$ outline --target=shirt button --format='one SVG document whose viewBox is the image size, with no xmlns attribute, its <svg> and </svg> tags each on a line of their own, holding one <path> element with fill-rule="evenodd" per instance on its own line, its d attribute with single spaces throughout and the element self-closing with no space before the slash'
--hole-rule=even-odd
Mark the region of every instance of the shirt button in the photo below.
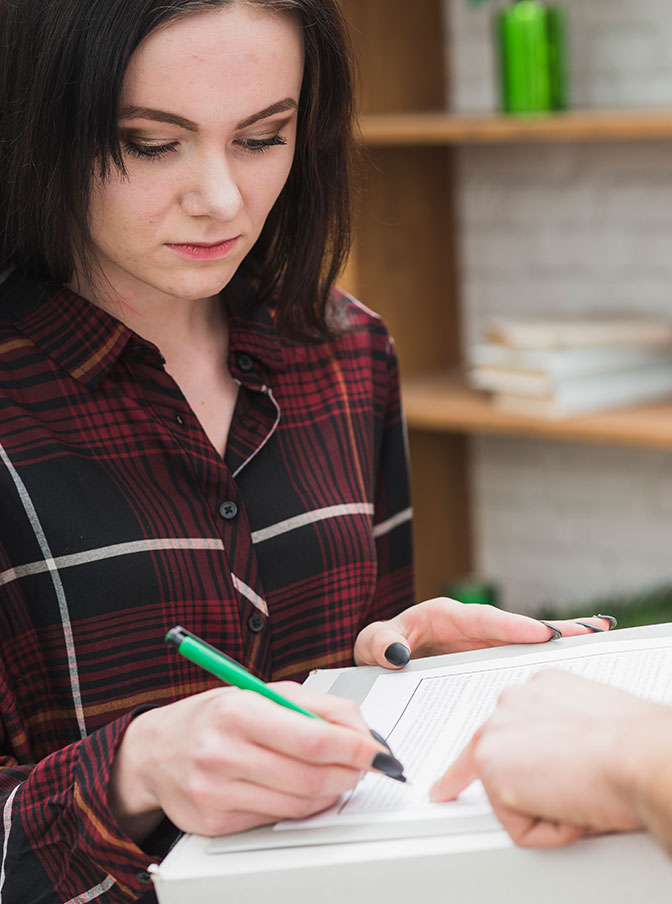
<svg viewBox="0 0 672 904">
<path fill-rule="evenodd" d="M 148 871 L 140 871 L 136 873 L 136 878 L 138 882 L 144 885 L 151 884 L 152 881 L 151 876 Z"/>
<path fill-rule="evenodd" d="M 179 414 L 175 416 L 175 421 L 181 426 L 185 425 L 184 424 L 184 420 L 181 415 L 180 416 Z"/>
<path fill-rule="evenodd" d="M 260 613 L 256 612 L 249 616 L 247 624 L 249 629 L 254 633 L 259 633 L 264 629 L 265 625 L 265 619 Z"/>
<path fill-rule="evenodd" d="M 219 512 L 221 516 L 225 519 L 229 520 L 235 518 L 238 512 L 238 507 L 235 502 L 231 501 L 224 501 L 219 507 Z"/>
<path fill-rule="evenodd" d="M 252 359 L 249 355 L 245 354 L 240 354 L 238 357 L 238 365 L 242 371 L 248 372 L 252 369 L 253 365 Z"/>
</svg>

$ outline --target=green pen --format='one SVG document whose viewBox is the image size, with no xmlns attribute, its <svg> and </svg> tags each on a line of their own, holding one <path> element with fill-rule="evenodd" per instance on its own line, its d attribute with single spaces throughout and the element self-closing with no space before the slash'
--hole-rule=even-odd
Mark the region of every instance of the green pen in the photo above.
<svg viewBox="0 0 672 904">
<path fill-rule="evenodd" d="M 310 718 L 321 719 L 322 717 L 304 708 L 278 693 L 229 656 L 182 627 L 178 625 L 169 631 L 165 637 L 165 642 L 176 649 L 178 653 L 227 683 L 241 689 L 256 692 L 279 705 Z M 401 763 L 390 754 L 378 753 L 374 759 L 372 767 L 401 782 L 406 782 Z M 389 746 L 378 733 L 371 730 L 372 736 L 390 750 Z"/>
</svg>

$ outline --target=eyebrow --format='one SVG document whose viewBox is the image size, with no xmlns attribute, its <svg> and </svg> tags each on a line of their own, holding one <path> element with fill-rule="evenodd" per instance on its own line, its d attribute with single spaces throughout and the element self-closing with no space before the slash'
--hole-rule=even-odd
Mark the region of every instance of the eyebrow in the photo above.
<svg viewBox="0 0 672 904">
<path fill-rule="evenodd" d="M 120 119 L 126 119 L 139 118 L 176 125 L 190 131 L 198 131 L 198 125 L 193 121 L 169 112 L 140 106 L 129 105 L 121 109 Z M 238 123 L 235 129 L 240 130 L 248 127 L 261 120 L 279 113 L 297 109 L 297 102 L 293 99 L 288 97 L 269 106 Z"/>
</svg>

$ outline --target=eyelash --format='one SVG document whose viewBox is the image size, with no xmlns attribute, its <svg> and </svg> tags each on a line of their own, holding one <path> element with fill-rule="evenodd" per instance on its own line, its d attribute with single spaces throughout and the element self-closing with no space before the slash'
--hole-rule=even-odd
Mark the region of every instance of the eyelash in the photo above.
<svg viewBox="0 0 672 904">
<path fill-rule="evenodd" d="M 156 145 L 144 145 L 125 140 L 123 144 L 124 150 L 130 155 L 142 159 L 158 159 L 176 150 L 175 144 Z M 287 140 L 277 135 L 269 139 L 240 139 L 239 144 L 243 149 L 251 153 L 263 153 L 271 147 L 287 145 Z"/>
<path fill-rule="evenodd" d="M 278 146 L 285 146 L 287 143 L 286 139 L 281 137 L 279 134 L 269 139 L 241 139 L 240 144 L 244 149 L 253 153 L 262 153 L 271 147 Z"/>
</svg>

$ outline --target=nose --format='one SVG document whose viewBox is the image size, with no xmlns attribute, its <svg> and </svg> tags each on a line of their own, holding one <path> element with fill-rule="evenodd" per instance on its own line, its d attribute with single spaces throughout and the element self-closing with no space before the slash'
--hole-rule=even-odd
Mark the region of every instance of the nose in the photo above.
<svg viewBox="0 0 672 904">
<path fill-rule="evenodd" d="M 243 200 L 234 169 L 223 152 L 215 154 L 209 154 L 203 157 L 193 171 L 188 186 L 181 196 L 181 206 L 189 216 L 207 216 L 223 221 L 232 221 L 237 217 L 243 205 Z"/>
</svg>

